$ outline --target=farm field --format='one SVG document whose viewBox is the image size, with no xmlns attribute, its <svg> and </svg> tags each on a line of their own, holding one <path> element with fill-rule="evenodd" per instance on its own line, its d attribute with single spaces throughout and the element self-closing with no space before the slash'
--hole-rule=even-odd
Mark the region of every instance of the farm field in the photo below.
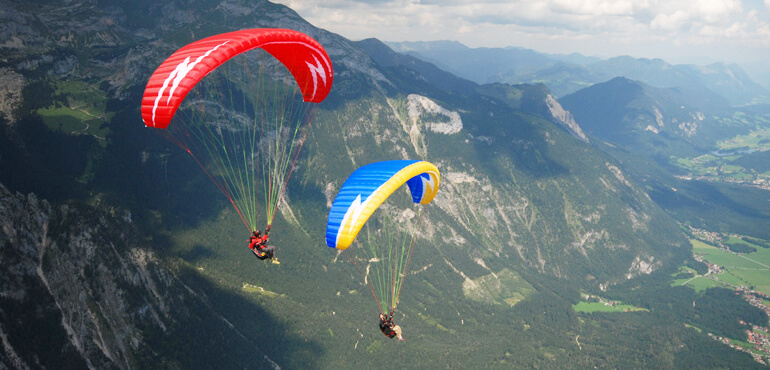
<svg viewBox="0 0 770 370">
<path fill-rule="evenodd" d="M 645 309 L 639 308 L 631 305 L 623 304 L 617 304 L 613 306 L 604 304 L 603 302 L 587 302 L 583 301 L 573 305 L 573 309 L 577 312 L 589 313 L 596 312 L 615 312 L 638 311 L 646 311 Z"/>
<path fill-rule="evenodd" d="M 688 285 L 699 291 L 715 286 L 732 287 L 742 286 L 751 287 L 763 293 L 770 294 L 770 250 L 732 238 L 730 242 L 740 242 L 756 248 L 756 252 L 741 254 L 730 252 L 691 238 L 694 254 L 700 256 L 706 263 L 718 265 L 721 269 L 721 273 L 709 273 L 704 276 L 696 276 L 692 278 L 675 280 L 674 285 Z"/>
</svg>

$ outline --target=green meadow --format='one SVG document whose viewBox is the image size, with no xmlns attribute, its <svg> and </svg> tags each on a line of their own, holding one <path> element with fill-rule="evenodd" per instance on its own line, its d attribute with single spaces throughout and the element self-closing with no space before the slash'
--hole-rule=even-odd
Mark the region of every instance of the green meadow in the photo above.
<svg viewBox="0 0 770 370">
<path fill-rule="evenodd" d="M 726 125 L 755 126 L 748 134 L 740 135 L 717 142 L 716 146 L 718 150 L 729 154 L 734 151 L 733 155 L 716 155 L 711 153 L 692 158 L 682 158 L 672 157 L 672 164 L 688 171 L 691 176 L 707 177 L 716 180 L 726 180 L 733 182 L 749 183 L 757 179 L 767 178 L 770 174 L 762 169 L 747 167 L 746 162 L 739 161 L 746 153 L 770 150 L 770 128 L 763 127 L 770 121 L 770 116 L 764 115 L 756 115 L 749 117 L 744 113 L 740 113 L 731 118 L 717 119 Z"/>
<path fill-rule="evenodd" d="M 744 243 L 757 249 L 756 252 L 741 254 L 724 251 L 716 247 L 691 238 L 694 254 L 701 256 L 707 262 L 721 266 L 724 271 L 719 274 L 712 274 L 706 277 L 702 276 L 675 280 L 673 285 L 688 285 L 699 291 L 718 286 L 727 287 L 744 286 L 751 287 L 763 293 L 770 294 L 770 250 L 735 238 L 729 238 L 728 243 Z"/>
<path fill-rule="evenodd" d="M 753 131 L 745 135 L 739 135 L 729 139 L 718 142 L 717 147 L 721 150 L 728 150 L 748 147 L 760 150 L 766 150 L 770 149 L 770 143 L 768 143 L 768 139 L 770 139 L 770 129 L 762 128 Z M 753 118 L 753 119 L 767 123 L 767 117 L 758 115 Z"/>
<path fill-rule="evenodd" d="M 607 305 L 602 302 L 590 302 L 582 301 L 572 306 L 576 312 L 590 313 L 597 312 L 617 312 L 636 311 L 648 311 L 645 309 L 634 306 L 625 304 L 617 304 L 614 306 Z"/>
<path fill-rule="evenodd" d="M 620 301 L 614 301 L 616 305 L 610 305 L 608 304 L 611 300 L 604 298 L 583 293 L 581 293 L 582 300 L 576 304 L 572 306 L 575 311 L 584 313 L 605 312 L 647 311 L 646 309 L 626 304 Z"/>
<path fill-rule="evenodd" d="M 37 113 L 40 115 L 46 125 L 53 129 L 72 134 L 84 134 L 93 136 L 103 142 L 108 130 L 102 124 L 109 121 L 114 113 L 106 113 L 107 96 L 96 87 L 87 83 L 78 81 L 58 82 L 55 93 L 55 101 L 53 105 L 45 108 L 38 109 Z"/>
</svg>

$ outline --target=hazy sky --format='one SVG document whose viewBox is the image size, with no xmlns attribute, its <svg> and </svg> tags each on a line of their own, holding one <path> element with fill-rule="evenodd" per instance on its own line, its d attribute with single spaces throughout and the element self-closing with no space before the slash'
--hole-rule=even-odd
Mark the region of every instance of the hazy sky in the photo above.
<svg viewBox="0 0 770 370">
<path fill-rule="evenodd" d="M 289 6 L 314 25 L 353 40 L 375 37 L 383 41 L 412 41 L 455 40 L 471 47 L 494 47 L 517 46 L 550 53 L 580 53 L 604 58 L 621 55 L 663 59 L 672 63 L 708 64 L 714 62 L 737 62 L 746 67 L 765 67 L 770 58 L 770 0 L 462 0 L 270 0 Z"/>
</svg>

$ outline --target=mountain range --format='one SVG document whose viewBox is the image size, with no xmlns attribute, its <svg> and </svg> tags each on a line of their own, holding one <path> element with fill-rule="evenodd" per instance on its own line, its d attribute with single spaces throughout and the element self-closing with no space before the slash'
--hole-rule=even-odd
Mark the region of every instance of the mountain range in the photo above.
<svg viewBox="0 0 770 370">
<path fill-rule="evenodd" d="M 689 65 L 672 65 L 660 59 L 635 58 L 628 56 L 619 56 L 604 60 L 580 55 L 553 55 L 522 48 L 470 48 L 457 42 L 447 41 L 428 42 L 387 42 L 389 46 L 399 52 L 410 54 L 460 76 L 482 84 L 486 83 L 501 82 L 513 84 L 530 83 L 545 83 L 554 95 L 560 98 L 596 83 L 602 83 L 616 77 L 623 77 L 657 87 L 676 87 L 691 95 L 696 95 L 708 91 L 724 96 L 731 105 L 741 105 L 753 102 L 766 102 L 770 94 L 766 88 L 752 80 L 740 66 L 732 64 L 715 63 L 703 66 Z"/>
<path fill-rule="evenodd" d="M 551 55 L 520 48 L 469 48 L 454 41 L 386 43 L 396 50 L 441 65 L 459 75 L 485 81 L 496 90 L 508 88 L 510 82 L 531 81 L 533 87 L 544 83 L 550 91 L 563 91 L 567 95 L 553 93 L 564 110 L 598 147 L 623 163 L 623 168 L 644 185 L 655 201 L 681 222 L 706 229 L 769 237 L 763 226 L 770 215 L 770 207 L 766 206 L 765 190 L 770 188 L 770 176 L 759 162 L 769 148 L 766 137 L 770 109 L 766 102 L 767 90 L 756 83 L 737 65 L 712 64 L 707 66 L 672 65 L 664 61 L 623 56 L 603 60 L 578 56 Z M 717 152 L 726 159 L 693 166 L 707 158 Z M 534 74 L 548 75 L 558 71 L 553 78 L 532 78 Z M 721 176 L 721 168 L 737 168 Z M 508 66 L 504 73 L 500 66 Z"/>
<path fill-rule="evenodd" d="M 8 367 L 140 368 L 144 367 L 351 368 L 406 367 L 643 367 L 672 368 L 695 364 L 701 367 L 760 366 L 746 354 L 729 349 L 706 334 L 739 335 L 753 322 L 766 324 L 767 316 L 725 289 L 699 293 L 687 287 L 672 287 L 669 280 L 682 264 L 701 266 L 692 259 L 690 244 L 676 220 L 651 198 L 648 186 L 626 171 L 623 159 L 607 153 L 595 126 L 581 124 L 589 113 L 560 102 L 548 84 L 497 83 L 481 84 L 447 68 L 397 52 L 375 39 L 354 42 L 309 24 L 289 8 L 266 1 L 196 0 L 167 2 L 71 1 L 4 2 L 0 20 L 0 80 L 4 82 L 0 102 L 0 252 L 0 310 L 1 364 Z M 271 233 L 282 260 L 280 267 L 256 262 L 245 247 L 246 231 L 225 199 L 189 155 L 143 126 L 138 109 L 146 79 L 164 58 L 188 42 L 236 28 L 286 27 L 306 33 L 324 45 L 334 64 L 335 82 L 329 97 L 320 105 Z M 349 255 L 324 247 L 323 234 L 330 201 L 348 174 L 364 164 L 388 159 L 426 159 L 437 165 L 442 175 L 442 186 L 422 225 L 396 319 L 405 328 L 406 344 L 388 340 L 376 329 L 377 308 Z M 642 311 L 620 315 L 580 314 L 572 308 L 586 292 L 636 304 Z M 608 85 L 638 97 L 641 91 L 664 92 L 621 78 Z M 708 94 L 695 97 L 682 92 L 685 98 L 728 106 L 732 103 Z M 675 128 L 665 132 L 673 143 L 685 140 Z M 686 120 L 668 107 L 661 113 Z M 577 94 L 569 103 L 581 105 Z"/>
</svg>

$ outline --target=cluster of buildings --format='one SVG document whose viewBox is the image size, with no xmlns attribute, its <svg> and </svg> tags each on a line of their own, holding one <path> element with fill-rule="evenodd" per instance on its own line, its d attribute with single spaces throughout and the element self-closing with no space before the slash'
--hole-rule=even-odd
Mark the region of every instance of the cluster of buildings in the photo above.
<svg viewBox="0 0 770 370">
<path fill-rule="evenodd" d="M 602 303 L 606 306 L 610 306 L 615 307 L 618 302 L 613 300 L 606 300 L 602 297 L 589 294 L 582 294 L 582 298 L 587 302 L 595 302 Z"/>
<path fill-rule="evenodd" d="M 715 244 L 719 244 L 723 241 L 723 237 L 721 233 L 699 229 L 693 227 L 688 225 L 689 232 L 698 239 Z"/>
<path fill-rule="evenodd" d="M 768 338 L 766 330 L 760 330 L 766 328 L 753 325 L 752 330 L 746 329 L 747 337 L 747 341 L 755 345 L 755 349 L 764 353 L 770 355 L 770 341 Z M 758 330 L 760 332 L 754 331 L 754 330 Z"/>
<path fill-rule="evenodd" d="M 766 177 L 766 174 L 758 174 L 752 171 L 741 172 L 737 175 L 747 175 L 751 177 L 748 179 L 737 176 L 730 176 L 735 174 L 733 173 L 724 173 L 724 167 L 709 167 L 705 169 L 705 174 L 684 176 L 680 175 L 675 175 L 676 178 L 688 181 L 696 180 L 700 181 L 721 182 L 745 185 L 767 190 L 770 190 L 770 179 Z"/>
<path fill-rule="evenodd" d="M 748 353 L 758 362 L 768 366 L 767 360 L 770 356 L 770 334 L 767 327 L 755 325 L 752 324 L 752 329 L 746 329 L 747 338 L 747 342 L 753 345 L 754 352 L 749 349 L 731 344 L 730 347 Z M 736 294 L 740 294 L 751 305 L 761 309 L 770 316 L 770 308 L 764 302 L 764 300 L 770 300 L 770 296 L 764 293 L 750 289 L 744 286 L 741 286 L 736 289 Z M 740 320 L 740 324 L 746 325 L 746 321 Z"/>
<path fill-rule="evenodd" d="M 751 182 L 752 185 L 761 189 L 768 190 L 770 190 L 770 179 L 762 177 L 758 177 Z"/>
<path fill-rule="evenodd" d="M 708 269 L 707 273 L 703 275 L 704 277 L 709 275 L 716 274 L 720 274 L 723 272 L 723 268 L 717 264 L 713 264 L 708 262 L 709 261 L 704 261 L 703 257 L 697 254 L 693 254 L 693 259 L 699 262 L 705 263 L 707 265 Z"/>
<path fill-rule="evenodd" d="M 765 304 L 764 301 L 770 301 L 770 296 L 764 293 L 754 290 L 752 290 L 744 286 L 741 286 L 736 289 L 736 292 L 740 293 L 747 302 L 752 305 L 762 310 L 770 317 L 770 307 Z"/>
<path fill-rule="evenodd" d="M 744 347 L 732 343 L 729 338 L 724 337 L 715 335 L 711 333 L 708 333 L 708 336 L 723 343 L 727 345 L 731 348 L 739 351 L 744 352 L 752 356 L 753 359 L 757 362 L 767 366 L 767 362 L 763 355 L 750 350 Z M 755 344 L 755 349 L 759 349 Z M 751 332 L 749 329 L 747 332 Z"/>
<path fill-rule="evenodd" d="M 736 350 L 744 352 L 752 356 L 757 362 L 767 366 L 770 364 L 770 333 L 767 327 L 752 325 L 752 329 L 747 329 L 746 332 L 747 337 L 746 341 L 751 344 L 753 348 L 740 345 L 731 342 L 729 338 L 718 336 L 708 333 L 710 337 L 723 343 Z M 763 310 L 770 318 L 770 307 L 765 302 L 770 301 L 770 295 L 749 288 L 745 286 L 736 287 L 736 295 L 741 295 L 743 299 L 753 306 Z M 729 251 L 723 244 L 724 238 L 723 234 L 689 227 L 690 231 L 694 237 L 705 242 L 708 242 L 719 247 L 724 250 Z M 702 255 L 693 254 L 693 258 L 697 261 L 705 263 L 708 267 L 708 272 L 702 276 L 719 274 L 723 272 L 723 267 L 704 260 Z M 747 323 L 741 320 L 740 323 L 744 325 Z"/>
<path fill-rule="evenodd" d="M 770 356 L 770 340 L 768 336 L 767 328 L 754 325 L 752 325 L 752 330 L 746 329 L 747 337 L 748 337 L 747 341 L 754 345 L 754 349 L 762 353 L 760 354 L 743 349 L 744 351 L 749 353 L 757 362 L 767 365 L 764 356 Z"/>
<path fill-rule="evenodd" d="M 723 271 L 722 267 L 716 264 L 708 263 L 707 261 L 708 271 L 706 275 L 713 274 L 721 274 Z"/>
</svg>

